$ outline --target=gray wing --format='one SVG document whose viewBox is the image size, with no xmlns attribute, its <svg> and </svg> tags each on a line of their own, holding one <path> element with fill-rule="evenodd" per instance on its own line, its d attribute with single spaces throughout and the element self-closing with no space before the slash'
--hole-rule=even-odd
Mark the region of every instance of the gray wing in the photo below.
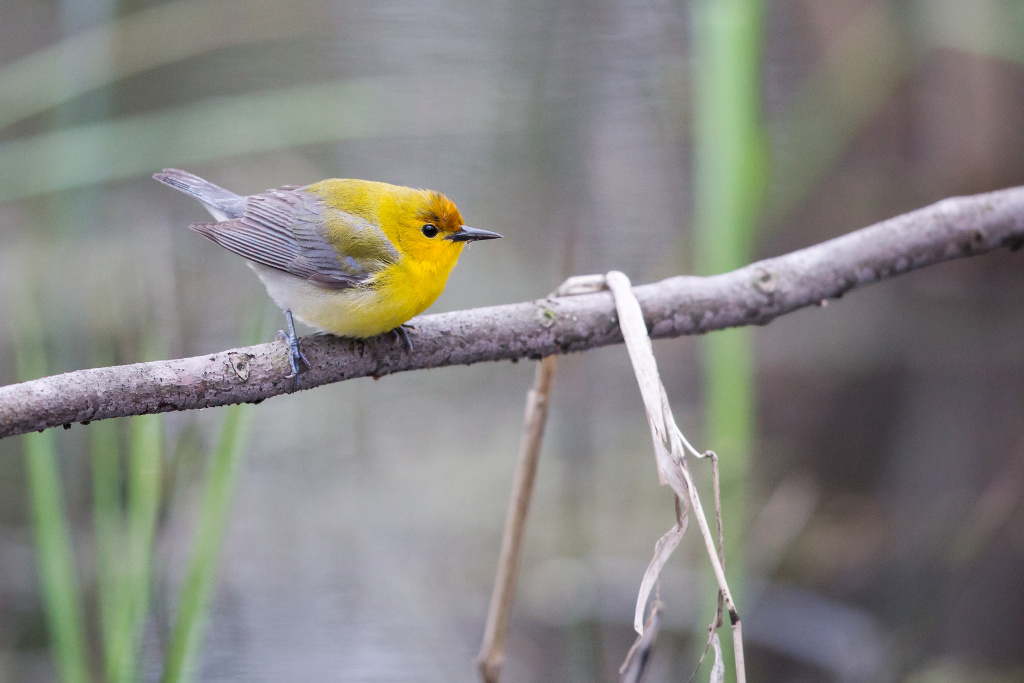
<svg viewBox="0 0 1024 683">
<path fill-rule="evenodd" d="M 320 198 L 302 190 L 289 187 L 247 197 L 244 211 L 240 217 L 218 223 L 194 224 L 190 227 L 218 244 L 251 261 L 286 272 L 329 289 L 343 289 L 363 283 L 388 264 L 398 259 L 398 254 L 377 226 L 357 216 L 325 208 Z M 357 249 L 350 255 L 334 248 L 323 231 L 324 215 L 329 210 L 332 221 L 342 221 L 346 227 L 346 243 L 369 245 L 370 249 Z"/>
</svg>

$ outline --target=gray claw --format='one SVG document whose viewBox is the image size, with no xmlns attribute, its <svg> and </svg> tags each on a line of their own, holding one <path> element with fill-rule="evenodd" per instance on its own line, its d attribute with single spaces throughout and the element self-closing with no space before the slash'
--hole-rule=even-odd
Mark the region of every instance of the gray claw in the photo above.
<svg viewBox="0 0 1024 683">
<path fill-rule="evenodd" d="M 394 328 L 391 332 L 396 336 L 396 340 L 403 341 L 410 354 L 413 350 L 413 346 L 407 331 L 409 329 L 415 329 L 414 326 L 404 324 Z"/>
<path fill-rule="evenodd" d="M 292 314 L 290 310 L 285 311 L 288 328 L 288 331 L 278 330 L 278 336 L 286 341 L 289 347 L 289 360 L 291 371 L 285 378 L 295 378 L 297 386 L 299 383 L 299 378 L 303 364 L 307 368 L 311 367 L 310 362 L 301 349 L 298 338 L 295 332 Z"/>
</svg>

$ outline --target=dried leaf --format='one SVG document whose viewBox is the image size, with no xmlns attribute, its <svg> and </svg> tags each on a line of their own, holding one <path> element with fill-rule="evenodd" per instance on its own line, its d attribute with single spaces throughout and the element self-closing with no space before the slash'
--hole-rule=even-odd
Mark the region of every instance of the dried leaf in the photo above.
<svg viewBox="0 0 1024 683">
<path fill-rule="evenodd" d="M 720 640 L 716 632 L 712 637 L 712 647 L 714 651 L 714 661 L 709 679 L 709 683 L 723 683 L 724 679 L 725 669 L 721 647 Z"/>
<path fill-rule="evenodd" d="M 638 636 L 620 669 L 620 683 L 640 683 L 648 667 L 659 632 L 660 616 L 664 606 L 656 599 L 652 607 L 651 613 L 642 635 Z"/>
<path fill-rule="evenodd" d="M 639 592 L 634 622 L 635 629 L 642 634 L 643 609 L 660 572 L 685 531 L 686 524 L 680 503 L 693 508 L 720 591 L 720 599 L 728 611 L 733 628 L 738 682 L 745 682 L 739 616 L 725 577 L 722 550 L 721 506 L 717 477 L 717 457 L 710 451 L 704 454 L 698 453 L 686 439 L 675 423 L 664 387 L 660 379 L 643 315 L 627 277 L 613 270 L 604 277 L 613 295 L 621 329 L 640 389 L 651 431 L 660 483 L 669 485 L 676 494 L 677 524 L 658 541 L 653 558 L 646 572 Z M 686 451 L 697 457 L 710 456 L 715 477 L 715 499 L 717 530 L 717 542 L 710 529 L 685 459 Z M 722 619 L 719 610 L 710 633 L 719 659 L 720 647 L 715 629 Z"/>
<path fill-rule="evenodd" d="M 684 535 L 688 525 L 688 516 L 681 506 L 677 496 L 676 501 L 677 518 L 675 526 L 663 535 L 656 543 L 652 559 L 643 577 L 639 591 L 635 610 L 634 627 L 638 634 L 644 635 L 644 614 L 648 599 L 657 581 L 664 566 Z"/>
</svg>

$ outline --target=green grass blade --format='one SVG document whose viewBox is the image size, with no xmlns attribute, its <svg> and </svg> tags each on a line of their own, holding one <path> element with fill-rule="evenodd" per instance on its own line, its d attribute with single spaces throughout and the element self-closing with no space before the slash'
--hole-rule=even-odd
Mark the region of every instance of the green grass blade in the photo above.
<svg viewBox="0 0 1024 683">
<path fill-rule="evenodd" d="M 754 227 L 766 188 L 767 152 L 766 135 L 761 116 L 761 57 L 764 9 L 761 0 L 701 0 L 695 4 L 695 212 L 696 264 L 705 274 L 724 272 L 745 265 L 753 255 Z M 742 613 L 743 573 L 742 539 L 746 524 L 746 499 L 756 418 L 751 334 L 744 328 L 713 333 L 702 340 L 702 356 L 706 386 L 705 444 L 720 454 L 726 566 L 730 589 Z"/>
<path fill-rule="evenodd" d="M 254 406 L 243 404 L 226 407 L 224 420 L 216 446 L 209 463 L 197 531 L 191 558 L 182 589 L 177 616 L 169 647 L 165 656 L 163 683 L 179 683 L 192 680 L 208 616 L 210 601 L 219 563 L 221 547 L 233 500 Z M 263 315 L 257 315 L 243 341 L 246 345 L 256 343 L 260 337 Z"/>
<path fill-rule="evenodd" d="M 227 408 L 219 439 L 209 466 L 195 543 L 187 574 L 183 585 L 177 617 L 170 644 L 165 658 L 164 683 L 174 683 L 191 680 L 208 614 L 210 600 L 218 566 L 221 546 L 233 499 L 253 405 L 234 405 Z"/>
<path fill-rule="evenodd" d="M 761 120 L 761 26 L 763 9 L 759 0 L 702 0 L 695 5 L 695 41 L 697 69 L 695 75 L 695 205 L 697 266 L 706 274 L 724 272 L 746 264 L 752 254 L 754 222 L 766 188 L 767 152 L 765 129 Z"/>
<path fill-rule="evenodd" d="M 121 475 L 117 422 L 105 419 L 90 426 L 90 445 L 93 474 L 93 509 L 96 559 L 96 578 L 100 632 L 104 653 L 104 663 L 106 678 L 112 681 L 117 679 L 116 669 L 112 668 L 115 657 L 112 648 L 116 642 L 119 579 L 121 575 L 118 560 L 121 556 L 123 528 L 122 522 L 120 481 Z"/>
<path fill-rule="evenodd" d="M 39 566 L 40 580 L 53 652 L 61 679 L 67 683 L 85 682 L 90 680 L 86 653 L 81 601 L 74 569 L 74 560 L 70 535 L 64 515 L 62 489 L 55 457 L 54 435 L 52 430 L 24 436 L 26 466 L 31 496 L 35 539 Z"/>
<path fill-rule="evenodd" d="M 86 649 L 82 603 L 76 578 L 72 540 L 65 515 L 62 489 L 56 457 L 55 435 L 52 429 L 23 436 L 26 458 L 26 472 L 29 486 L 40 583 L 52 651 L 60 677 L 66 683 L 86 683 L 90 678 Z M 31 300 L 23 296 L 15 329 L 17 374 L 21 381 L 46 375 L 46 361 L 40 320 Z"/>
<path fill-rule="evenodd" d="M 128 472 L 128 494 L 125 547 L 122 574 L 115 603 L 113 625 L 108 631 L 111 642 L 105 647 L 109 657 L 106 668 L 109 680 L 126 683 L 136 680 L 143 633 L 149 608 L 152 573 L 152 557 L 159 505 L 163 447 L 163 415 L 147 415 L 133 418 L 131 425 L 131 443 Z"/>
<path fill-rule="evenodd" d="M 114 420 L 101 420 L 89 426 L 93 495 L 93 523 L 95 542 L 95 578 L 98 620 L 104 679 L 109 682 L 121 680 L 120 670 L 124 661 L 123 652 L 128 651 L 131 641 L 126 618 L 121 616 L 128 593 L 125 582 L 127 575 L 125 564 L 126 536 L 124 488 L 125 460 L 121 441 L 122 425 L 129 425 L 132 421 Z M 91 345 L 90 362 L 95 368 L 115 365 L 117 361 L 116 336 L 124 330 L 124 321 L 118 319 L 117 292 L 112 282 L 100 282 L 93 294 L 91 305 L 90 328 Z"/>
<path fill-rule="evenodd" d="M 117 575 L 117 593 L 111 600 L 113 613 L 112 626 L 107 630 L 110 640 L 106 645 L 107 660 L 105 669 L 110 683 L 130 683 L 138 679 L 138 671 L 144 633 L 149 612 L 152 581 L 154 543 L 160 506 L 164 447 L 163 414 L 138 416 L 131 420 L 130 444 L 127 474 L 127 498 L 121 568 Z M 146 356 L 159 357 L 150 346 Z"/>
<path fill-rule="evenodd" d="M 766 152 L 765 133 L 760 114 L 760 57 L 763 8 L 759 0 L 703 0 L 696 5 L 696 151 L 696 263 L 705 274 L 723 272 L 745 265 L 752 257 L 755 220 L 765 190 Z M 704 345 L 705 376 L 707 384 L 707 444 L 721 454 L 722 477 L 739 485 L 745 477 L 753 432 L 753 378 L 749 332 L 740 328 L 707 335 Z M 742 529 L 742 508 L 737 506 L 727 513 L 736 530 Z M 734 571 L 742 566 L 735 556 L 729 558 Z M 730 494 L 723 488 L 723 495 L 736 501 L 743 496 Z"/>
<path fill-rule="evenodd" d="M 118 617 L 122 573 L 119 560 L 123 555 L 123 535 L 125 531 L 122 514 L 121 487 L 121 459 L 117 420 L 104 420 L 92 424 L 89 429 L 93 484 L 93 516 L 96 561 L 96 585 L 99 621 L 105 676 L 108 681 L 118 681 L 117 669 Z M 96 348 L 93 363 L 97 367 L 114 365 L 113 349 Z"/>
</svg>

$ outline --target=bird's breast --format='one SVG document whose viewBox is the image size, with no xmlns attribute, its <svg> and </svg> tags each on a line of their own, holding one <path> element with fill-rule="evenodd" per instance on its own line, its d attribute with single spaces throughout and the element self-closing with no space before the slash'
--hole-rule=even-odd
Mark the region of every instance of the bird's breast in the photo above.
<svg viewBox="0 0 1024 683">
<path fill-rule="evenodd" d="M 291 310 L 296 318 L 320 330 L 347 337 L 366 338 L 392 330 L 428 308 L 442 292 L 449 273 L 431 269 L 418 268 L 406 259 L 383 269 L 364 284 L 340 290 L 328 289 L 281 271 L 256 264 L 251 264 L 272 298 L 281 308 Z"/>
</svg>

